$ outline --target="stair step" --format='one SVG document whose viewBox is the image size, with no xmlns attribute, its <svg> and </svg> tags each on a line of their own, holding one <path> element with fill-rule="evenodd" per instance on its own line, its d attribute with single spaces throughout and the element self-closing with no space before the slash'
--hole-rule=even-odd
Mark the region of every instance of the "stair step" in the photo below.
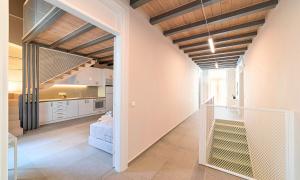
<svg viewBox="0 0 300 180">
<path fill-rule="evenodd" d="M 236 131 L 226 130 L 215 128 L 214 131 L 222 133 L 231 134 L 233 134 L 241 136 L 246 136 L 246 134 L 244 133 L 238 132 Z"/>
<path fill-rule="evenodd" d="M 240 121 L 225 120 L 220 119 L 216 119 L 215 122 L 216 123 L 230 124 L 233 125 L 244 126 L 244 122 Z"/>
<path fill-rule="evenodd" d="M 229 124 L 220 122 L 215 122 L 215 125 L 222 126 L 231 127 L 239 129 L 245 129 L 244 125 Z"/>
<path fill-rule="evenodd" d="M 243 162 L 242 160 L 237 160 L 231 159 L 225 156 L 223 156 L 219 154 L 213 154 L 212 157 L 213 158 L 221 160 L 227 162 L 227 163 L 236 165 L 241 166 L 247 167 L 251 168 L 251 164 L 247 162 Z"/>
<path fill-rule="evenodd" d="M 218 167 L 226 169 L 237 173 L 242 174 L 249 177 L 253 177 L 252 167 L 251 169 L 251 167 L 247 165 L 246 166 L 239 164 L 234 163 L 236 162 L 230 162 L 223 159 L 219 157 L 214 157 L 210 159 L 210 164 L 214 165 Z"/>
<path fill-rule="evenodd" d="M 238 148 L 234 148 L 229 146 L 223 145 L 224 146 L 219 145 L 215 145 L 214 143 L 213 148 L 218 149 L 220 150 L 229 152 L 237 154 L 245 155 L 249 156 L 249 152 L 245 149 Z"/>
</svg>

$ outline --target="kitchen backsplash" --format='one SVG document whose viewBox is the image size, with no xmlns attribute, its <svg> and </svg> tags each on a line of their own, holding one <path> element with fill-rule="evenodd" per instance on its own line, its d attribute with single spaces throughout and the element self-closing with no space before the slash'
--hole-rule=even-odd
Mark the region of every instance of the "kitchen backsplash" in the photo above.
<svg viewBox="0 0 300 180">
<path fill-rule="evenodd" d="M 64 87 L 52 87 L 45 89 L 40 90 L 40 99 L 56 99 L 61 98 L 59 95 L 59 93 L 66 93 L 66 98 L 70 98 L 85 97 L 98 97 L 98 87 L 91 87 L 87 86 L 89 87 L 70 88 Z"/>
</svg>

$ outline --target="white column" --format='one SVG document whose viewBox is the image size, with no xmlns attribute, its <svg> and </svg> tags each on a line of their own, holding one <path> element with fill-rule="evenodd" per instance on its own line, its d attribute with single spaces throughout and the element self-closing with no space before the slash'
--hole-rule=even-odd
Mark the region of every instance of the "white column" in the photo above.
<svg viewBox="0 0 300 180">
<path fill-rule="evenodd" d="M 0 22 L 1 26 L 0 31 L 0 88 L 0 125 L 0 179 L 3 180 L 8 179 L 7 153 L 8 155 L 8 93 L 7 89 L 8 81 L 7 75 L 8 69 L 8 39 L 9 35 L 8 26 L 9 26 L 8 21 L 9 15 L 8 0 L 1 0 L 0 3 Z"/>
</svg>

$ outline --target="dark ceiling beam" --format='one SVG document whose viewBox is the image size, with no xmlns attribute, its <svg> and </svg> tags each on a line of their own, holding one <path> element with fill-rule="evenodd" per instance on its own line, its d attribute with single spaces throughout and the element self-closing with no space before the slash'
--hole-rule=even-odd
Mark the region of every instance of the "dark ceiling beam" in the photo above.
<svg viewBox="0 0 300 180">
<path fill-rule="evenodd" d="M 214 39 L 214 43 L 215 45 L 219 43 L 223 43 L 228 41 L 237 40 L 241 40 L 251 38 L 257 35 L 257 34 L 256 30 L 255 32 L 246 33 L 237 35 L 224 38 L 222 38 Z M 205 41 L 199 42 L 191 44 L 183 45 L 179 46 L 180 49 L 184 49 L 196 47 L 201 46 L 208 46 L 208 44 L 207 40 Z"/>
<path fill-rule="evenodd" d="M 195 63 L 200 64 L 212 63 L 219 62 L 217 63 L 221 62 L 219 63 L 228 62 L 236 62 L 239 60 L 237 59 L 229 59 L 225 60 L 213 61 L 194 61 Z"/>
<path fill-rule="evenodd" d="M 130 0 L 130 3 L 131 7 L 135 9 L 151 1 L 152 0 Z"/>
<path fill-rule="evenodd" d="M 220 66 L 217 68 L 213 66 L 203 67 L 199 66 L 200 68 L 204 70 L 217 69 L 225 69 L 232 68 L 236 68 L 237 65 L 232 65 L 230 66 Z"/>
<path fill-rule="evenodd" d="M 218 63 L 219 68 L 220 67 L 229 66 L 237 66 L 237 63 L 224 63 L 222 64 Z M 203 67 L 210 67 L 215 66 L 215 63 L 210 63 L 212 64 L 197 64 L 198 66 Z"/>
<path fill-rule="evenodd" d="M 22 41 L 24 43 L 28 43 L 32 41 L 37 35 L 44 31 L 53 24 L 56 20 L 62 16 L 65 12 L 59 8 L 53 8 L 43 19 L 40 23 L 33 27 L 28 33 L 23 36 Z"/>
<path fill-rule="evenodd" d="M 90 41 L 84 44 L 82 44 L 70 50 L 70 52 L 75 52 L 88 47 L 104 42 L 114 38 L 114 35 L 110 34 L 106 35 L 105 35 Z"/>
<path fill-rule="evenodd" d="M 113 62 L 113 59 L 108 59 L 110 60 L 100 61 L 97 63 L 101 64 L 105 64 Z"/>
<path fill-rule="evenodd" d="M 273 8 L 278 4 L 278 0 L 270 0 L 268 1 L 256 4 L 252 6 L 247 7 L 234 11 L 223 14 L 213 17 L 207 19 L 207 23 L 205 20 L 203 20 L 181 26 L 171 29 L 165 31 L 162 33 L 166 36 L 169 36 L 174 34 L 190 30 L 204 26 L 206 26 L 206 24 L 218 23 L 230 20 L 235 18 L 239 18 L 239 17 L 248 15 L 259 12 L 269 9 Z"/>
<path fill-rule="evenodd" d="M 95 28 L 97 28 L 93 25 L 88 23 L 80 27 L 74 31 L 70 33 L 64 37 L 56 41 L 50 45 L 50 48 L 55 48 L 62 44 L 75 38 L 81 35 L 82 34 L 87 32 Z"/>
<path fill-rule="evenodd" d="M 215 49 L 218 49 L 231 47 L 244 45 L 248 45 L 248 44 L 252 43 L 252 40 L 245 40 L 243 41 L 234 42 L 230 43 L 222 44 L 215 45 Z M 197 52 L 202 51 L 206 51 L 211 49 L 208 47 L 203 47 L 201 48 L 196 48 L 192 49 L 184 50 L 185 53 Z"/>
<path fill-rule="evenodd" d="M 191 59 L 193 60 L 203 60 L 217 58 L 226 58 L 238 56 L 244 55 L 244 52 L 236 52 L 238 53 L 233 52 L 235 53 L 220 54 L 213 54 L 209 56 L 203 57 L 197 57 Z"/>
<path fill-rule="evenodd" d="M 113 59 L 113 55 L 107 55 L 109 56 L 97 57 L 98 60 L 100 60 Z"/>
<path fill-rule="evenodd" d="M 194 1 L 176 8 L 158 15 L 154 17 L 150 18 L 150 23 L 153 25 L 157 24 L 163 21 L 169 20 L 170 19 L 184 14 L 189 13 L 193 11 L 202 7 L 201 0 L 196 0 Z M 221 0 L 202 0 L 203 2 L 203 6 L 205 7 L 220 1 Z"/>
<path fill-rule="evenodd" d="M 90 57 L 97 55 L 98 54 L 99 54 L 111 51 L 113 51 L 113 47 L 109 47 L 104 49 L 103 49 L 90 53 L 85 56 Z"/>
<path fill-rule="evenodd" d="M 228 50 L 217 51 L 216 53 L 207 52 L 194 54 L 190 54 L 189 57 L 202 57 L 214 55 L 218 55 L 231 53 L 238 52 L 243 52 L 247 50 L 247 47 L 242 47 L 244 48 L 239 48 Z"/>
<path fill-rule="evenodd" d="M 219 68 L 222 67 L 235 67 L 238 65 L 235 63 L 229 63 L 227 64 L 218 64 Z M 215 67 L 215 63 L 211 64 L 207 64 L 199 65 L 201 67 Z"/>
<path fill-rule="evenodd" d="M 194 62 L 198 62 L 213 61 L 225 61 L 229 59 L 237 59 L 240 57 L 238 56 L 232 56 L 228 57 L 224 57 L 216 58 L 212 58 L 197 60 L 193 60 Z"/>
<path fill-rule="evenodd" d="M 228 62 L 219 62 L 217 63 L 219 66 L 222 65 L 236 65 L 237 63 L 237 61 L 232 61 Z M 198 63 L 197 64 L 197 65 L 204 66 L 214 66 L 216 63 L 217 62 L 212 62 L 208 63 L 203 63 L 205 64 L 201 63 L 202 64 Z"/>
<path fill-rule="evenodd" d="M 239 30 L 247 28 L 252 27 L 258 26 L 264 24 L 265 20 L 266 19 L 260 19 L 262 20 L 258 20 L 245 23 L 233 26 L 226 28 L 221 29 L 213 31 L 210 32 L 210 35 L 213 35 L 222 34 Z M 192 40 L 209 36 L 209 34 L 208 32 L 204 32 L 206 33 L 196 34 L 191 36 L 180 38 L 173 40 L 173 43 L 177 43 L 187 41 Z"/>
</svg>

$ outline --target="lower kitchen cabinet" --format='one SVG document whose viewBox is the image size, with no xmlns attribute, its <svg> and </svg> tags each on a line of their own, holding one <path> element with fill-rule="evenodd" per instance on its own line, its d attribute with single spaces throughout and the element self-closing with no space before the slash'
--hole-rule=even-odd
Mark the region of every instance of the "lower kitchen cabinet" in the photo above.
<svg viewBox="0 0 300 180">
<path fill-rule="evenodd" d="M 94 99 L 82 99 L 84 100 L 79 100 L 78 104 L 79 110 L 79 116 L 90 115 L 88 114 L 93 114 L 94 110 Z"/>
<path fill-rule="evenodd" d="M 78 118 L 95 114 L 105 113 L 103 112 L 98 112 L 94 110 L 94 103 L 95 99 L 81 99 L 79 100 L 70 100 L 62 101 L 44 102 L 40 102 L 39 107 L 39 115 L 40 123 L 41 125 L 46 124 Z"/>
<path fill-rule="evenodd" d="M 39 103 L 39 117 L 40 125 L 47 124 L 49 122 L 53 121 L 53 116 L 52 107 L 53 103 L 51 102 L 42 102 L 44 103 Z"/>
</svg>

